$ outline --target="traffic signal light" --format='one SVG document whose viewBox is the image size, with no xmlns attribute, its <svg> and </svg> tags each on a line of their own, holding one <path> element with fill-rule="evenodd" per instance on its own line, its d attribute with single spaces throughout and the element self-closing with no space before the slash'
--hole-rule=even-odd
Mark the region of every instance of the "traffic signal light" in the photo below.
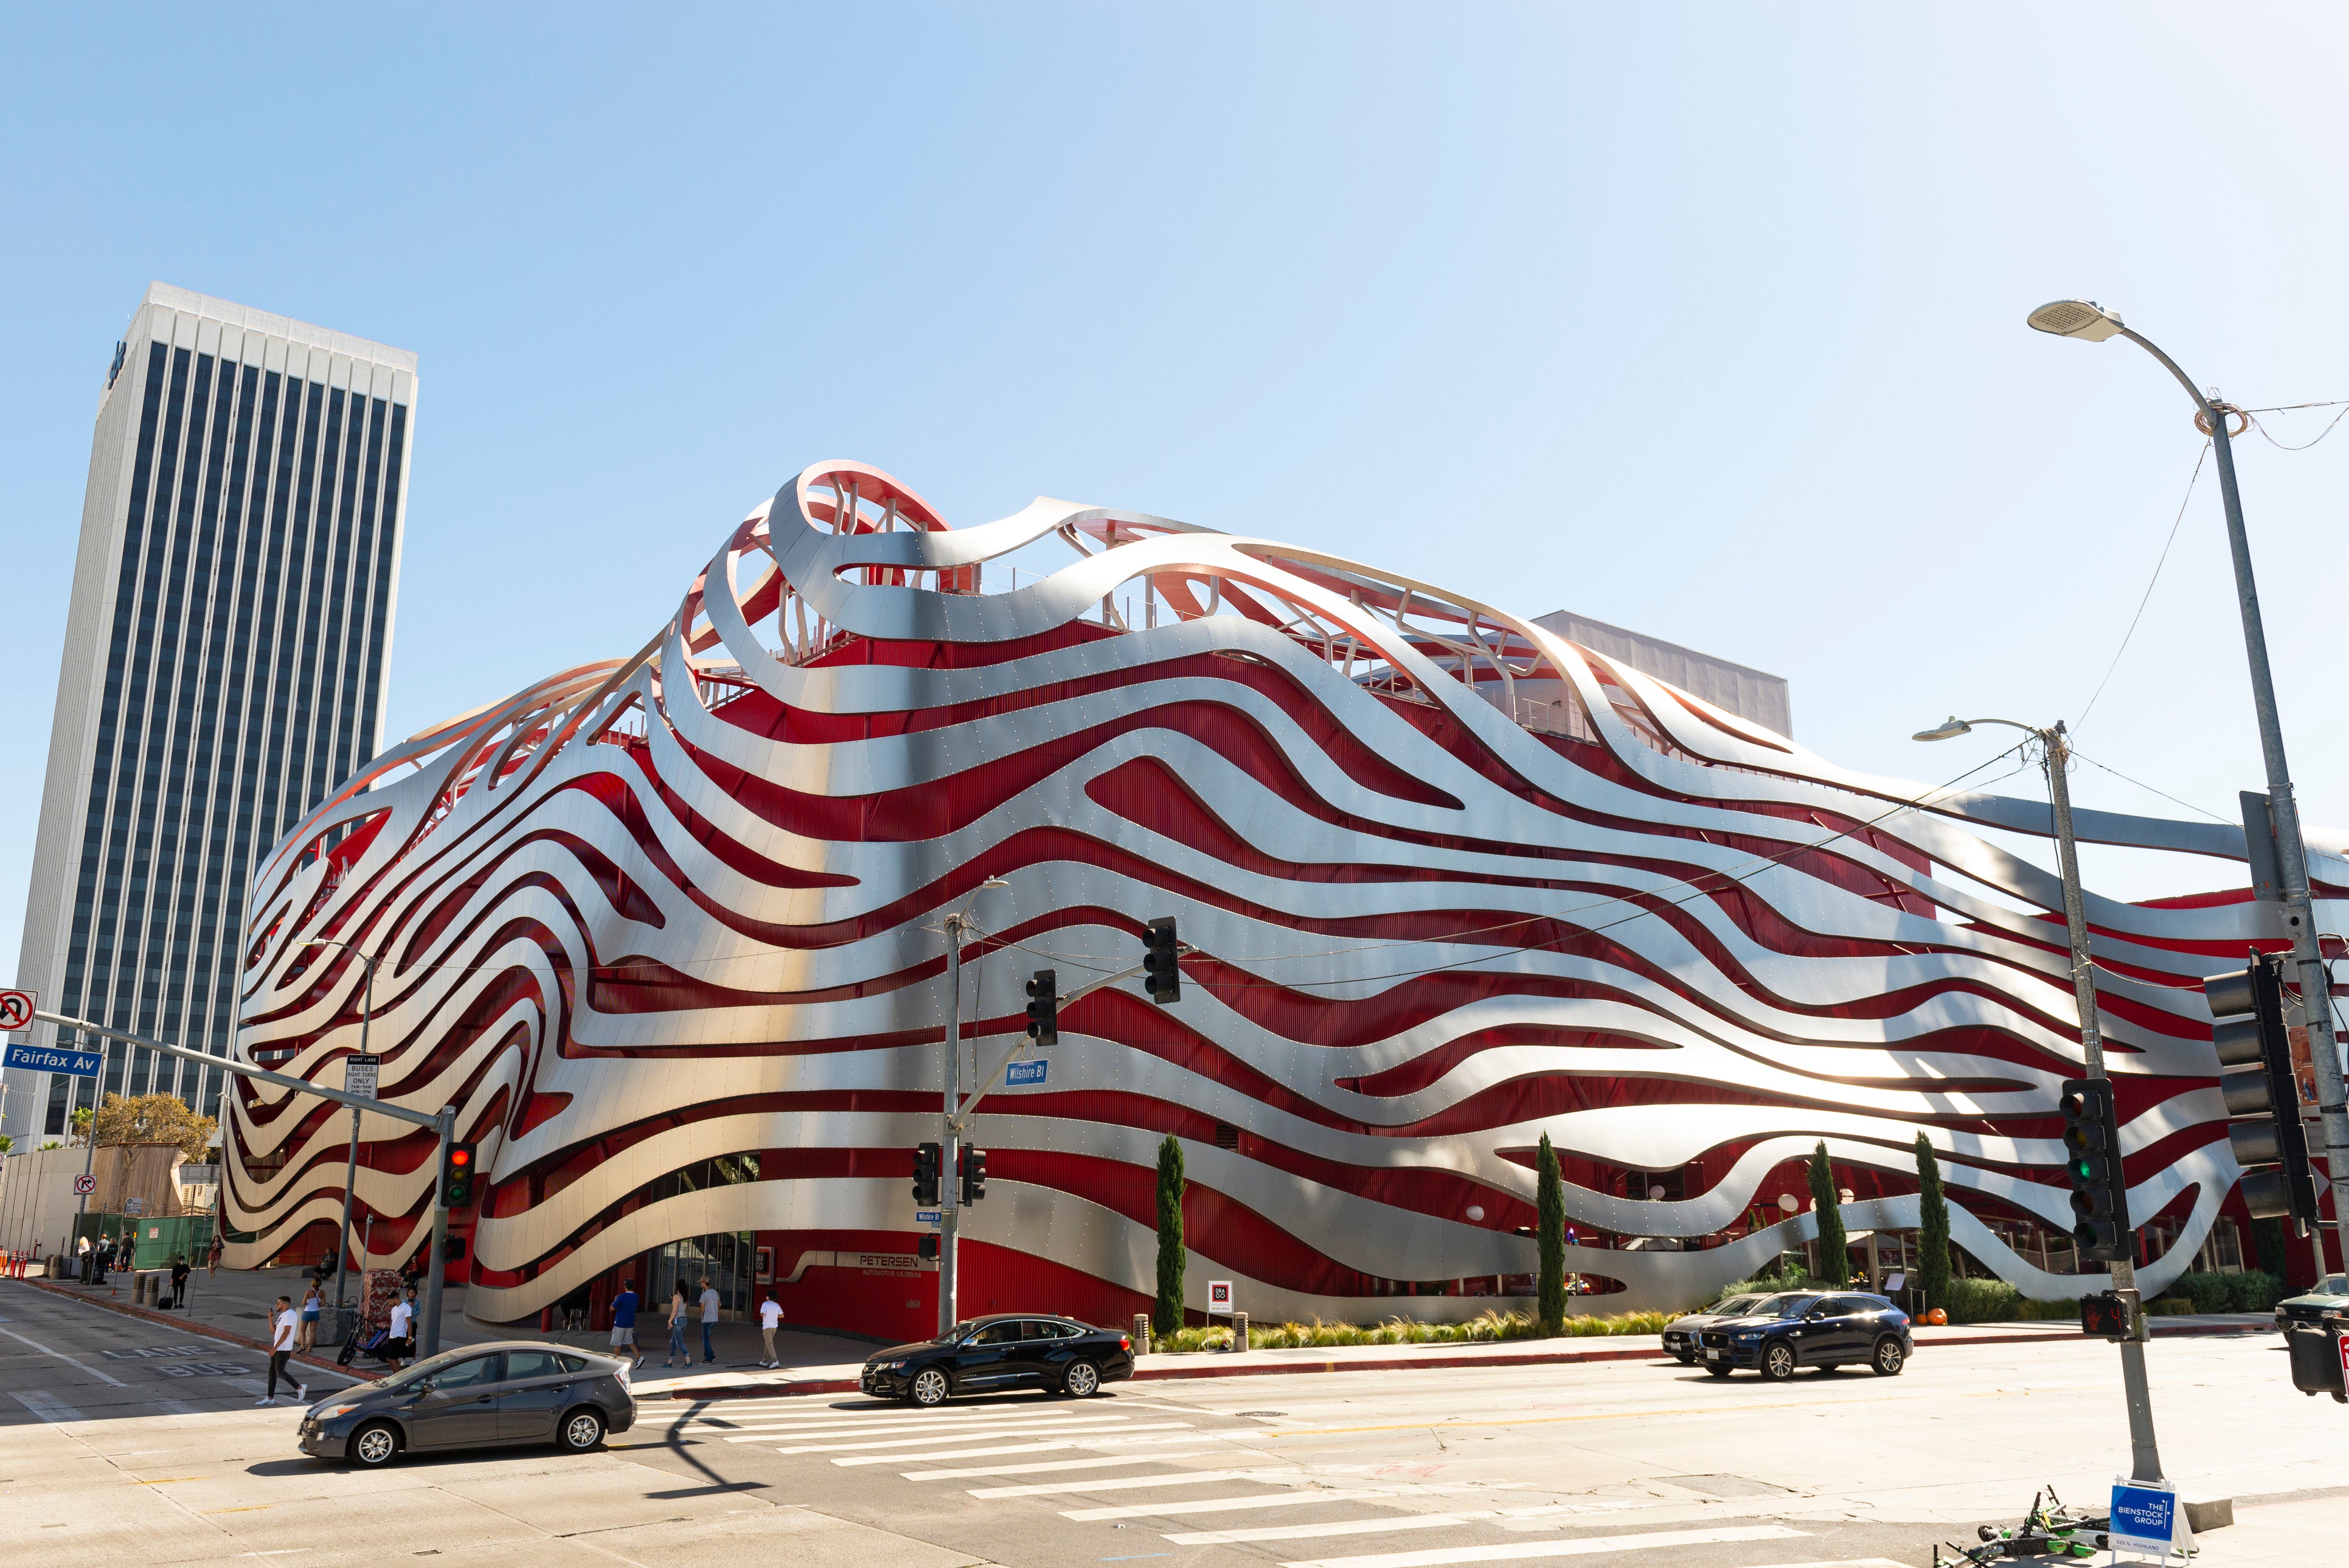
<svg viewBox="0 0 2349 1568">
<path fill-rule="evenodd" d="M 2082 1261 L 2109 1263 L 2133 1260 L 2126 1181 L 2119 1150 L 2117 1117 L 2110 1081 L 2099 1078 L 2066 1080 L 2062 1088 L 2060 1108 L 2064 1123 L 2063 1137 L 2075 1221 L 2074 1234 Z"/>
<path fill-rule="evenodd" d="M 2128 1306 L 2116 1292 L 2108 1291 L 2080 1299 L 2081 1320 L 2084 1335 L 2116 1340 L 2134 1337 L 2134 1326 Z"/>
<path fill-rule="evenodd" d="M 964 1145 L 960 1150 L 959 1199 L 962 1205 L 968 1206 L 984 1198 L 988 1157 L 985 1150 Z"/>
<path fill-rule="evenodd" d="M 1180 990 L 1179 953 L 1175 918 L 1169 916 L 1152 920 L 1144 933 L 1145 952 L 1144 960 L 1146 991 L 1152 1000 L 1163 1006 L 1178 1002 Z"/>
<path fill-rule="evenodd" d="M 455 1142 L 449 1146 L 441 1171 L 441 1202 L 443 1207 L 453 1210 L 464 1207 L 471 1202 L 475 1151 L 475 1145 L 470 1142 Z"/>
<path fill-rule="evenodd" d="M 2208 977 L 2203 987 L 2214 1018 L 2213 1042 L 2220 1067 L 2220 1087 L 2230 1118 L 2229 1138 L 2242 1174 L 2240 1186 L 2253 1218 L 2290 1216 L 2303 1222 L 2316 1220 L 2316 1201 L 2283 1007 L 2279 958 L 2257 954 L 2247 969 Z"/>
<path fill-rule="evenodd" d="M 936 1142 L 924 1142 L 916 1146 L 912 1195 L 918 1207 L 935 1207 L 940 1200 L 941 1145 Z"/>
<path fill-rule="evenodd" d="M 1030 1040 L 1039 1047 L 1049 1047 L 1057 1044 L 1059 1033 L 1057 1020 L 1059 1004 L 1056 970 L 1040 968 L 1027 985 L 1027 1032 Z"/>
<path fill-rule="evenodd" d="M 919 1259 L 926 1262 L 934 1262 L 939 1259 L 941 1248 L 941 1242 L 938 1233 L 925 1233 L 918 1238 L 917 1252 Z"/>
</svg>

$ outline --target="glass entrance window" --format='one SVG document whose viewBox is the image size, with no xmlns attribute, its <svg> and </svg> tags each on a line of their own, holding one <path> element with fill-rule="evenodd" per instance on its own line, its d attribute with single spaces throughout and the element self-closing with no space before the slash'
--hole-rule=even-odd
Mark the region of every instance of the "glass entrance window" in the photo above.
<svg viewBox="0 0 2349 1568">
<path fill-rule="evenodd" d="M 653 1249 L 648 1254 L 649 1304 L 664 1315 L 675 1286 L 681 1283 L 689 1304 L 695 1307 L 688 1321 L 698 1321 L 699 1281 L 706 1276 L 719 1295 L 721 1315 L 740 1321 L 751 1313 L 756 1250 L 754 1232 L 712 1233 L 678 1239 Z"/>
</svg>

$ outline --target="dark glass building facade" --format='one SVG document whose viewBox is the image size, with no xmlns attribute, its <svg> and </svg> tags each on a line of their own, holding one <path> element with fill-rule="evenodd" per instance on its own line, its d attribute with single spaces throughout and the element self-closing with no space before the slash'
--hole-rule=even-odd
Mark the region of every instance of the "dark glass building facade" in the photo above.
<svg viewBox="0 0 2349 1568">
<path fill-rule="evenodd" d="M 17 983 L 40 991 L 42 1007 L 224 1056 L 233 1042 L 246 874 L 253 861 L 378 749 L 417 390 L 413 355 L 156 284 L 112 356 L 99 411 Z M 119 1044 L 107 1051 L 103 1092 L 177 1094 L 203 1114 L 216 1114 L 223 1074 Z M 18 1137 L 63 1134 L 74 1108 L 98 1097 L 92 1079 L 11 1071 L 5 1123 Z M 98 1047 L 57 1030 L 56 1045 Z"/>
</svg>

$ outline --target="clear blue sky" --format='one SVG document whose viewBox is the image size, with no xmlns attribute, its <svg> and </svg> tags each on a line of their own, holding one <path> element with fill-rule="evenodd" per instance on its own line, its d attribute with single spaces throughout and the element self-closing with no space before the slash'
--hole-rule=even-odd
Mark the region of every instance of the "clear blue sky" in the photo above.
<svg viewBox="0 0 2349 1568">
<path fill-rule="evenodd" d="M 0 286 L 16 306 L 0 397 L 0 516 L 8 560 L 0 818 L 0 954 L 15 954 L 96 397 L 117 334 L 151 277 L 416 350 L 423 383 L 389 700 L 395 738 L 573 662 L 634 650 L 741 511 L 812 459 L 847 456 L 891 469 L 966 523 L 1054 494 L 1288 538 L 1431 579 L 1531 615 L 1565 605 L 1786 676 L 1800 738 L 1843 763 L 1938 780 L 1994 748 L 1916 748 L 1907 733 L 1950 712 L 2078 716 L 2134 612 L 2199 450 L 2180 394 L 2141 353 L 2032 335 L 2022 316 L 2051 296 L 2098 296 L 2242 404 L 2349 397 L 2344 21 L 2332 7 L 1320 7 L 908 5 L 640 15 L 586 7 L 189 12 L 18 8 L 0 71 Z M 2080 738 L 2089 755 L 2221 814 L 2261 779 L 2214 485 L 2206 472 L 2136 640 Z M 2347 433 L 2295 456 L 2252 438 L 2240 449 L 2295 769 L 2312 821 L 2349 824 L 2341 680 Z M 2087 769 L 2082 798 L 2122 809 L 2172 808 Z M 2313 437 L 2331 412 L 2273 418 L 2283 439 Z M 2111 865 L 2112 892 L 2185 891 Z"/>
</svg>

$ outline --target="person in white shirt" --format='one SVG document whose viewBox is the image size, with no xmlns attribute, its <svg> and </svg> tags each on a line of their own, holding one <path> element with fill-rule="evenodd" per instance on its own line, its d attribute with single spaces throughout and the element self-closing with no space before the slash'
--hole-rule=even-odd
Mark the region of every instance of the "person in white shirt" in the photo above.
<svg viewBox="0 0 2349 1568">
<path fill-rule="evenodd" d="M 289 1295 L 276 1297 L 274 1330 L 267 1376 L 267 1393 L 255 1402 L 257 1407 L 274 1405 L 281 1376 L 292 1385 L 297 1402 L 307 1403 L 306 1385 L 295 1379 L 288 1371 L 288 1362 L 295 1350 L 299 1321 Z"/>
<path fill-rule="evenodd" d="M 391 1370 L 398 1370 L 410 1353 L 410 1340 L 414 1310 L 411 1297 L 405 1295 L 391 1307 L 386 1347 L 387 1362 Z"/>
<path fill-rule="evenodd" d="M 714 1364 L 716 1358 L 712 1336 L 715 1325 L 719 1322 L 719 1299 L 708 1276 L 701 1276 L 700 1283 L 702 1287 L 699 1296 L 701 1336 L 704 1364 Z"/>
<path fill-rule="evenodd" d="M 762 1367 L 774 1367 L 780 1365 L 774 1338 L 783 1316 L 782 1309 L 775 1299 L 773 1289 L 769 1287 L 760 1309 L 760 1315 L 764 1358 L 758 1364 Z"/>
</svg>

